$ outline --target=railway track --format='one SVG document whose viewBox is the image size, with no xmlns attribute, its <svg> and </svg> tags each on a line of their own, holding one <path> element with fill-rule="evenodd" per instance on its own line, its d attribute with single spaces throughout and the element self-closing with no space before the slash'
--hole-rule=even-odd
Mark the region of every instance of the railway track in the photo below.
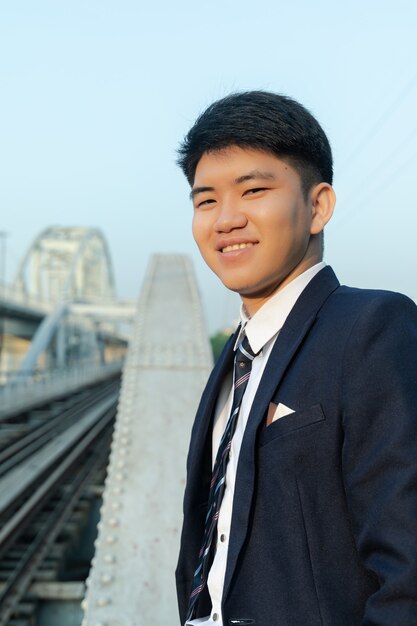
<svg viewBox="0 0 417 626">
<path fill-rule="evenodd" d="M 36 626 L 36 598 L 31 597 L 29 592 L 32 582 L 43 580 L 42 573 L 46 571 L 51 578 L 51 561 L 55 561 L 57 573 L 72 532 L 85 522 L 92 499 L 90 487 L 102 483 L 108 457 L 119 390 L 119 380 L 111 380 L 106 384 L 74 396 L 70 401 L 45 407 L 34 415 L 22 415 L 0 425 L 0 626 Z"/>
</svg>

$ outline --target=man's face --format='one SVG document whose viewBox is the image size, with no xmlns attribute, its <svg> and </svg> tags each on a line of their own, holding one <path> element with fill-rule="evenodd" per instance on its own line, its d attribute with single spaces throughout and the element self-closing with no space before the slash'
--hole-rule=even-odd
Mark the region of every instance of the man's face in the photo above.
<svg viewBox="0 0 417 626">
<path fill-rule="evenodd" d="M 205 261 L 227 288 L 239 293 L 250 314 L 254 313 L 273 293 L 321 259 L 321 244 L 317 237 L 312 237 L 312 231 L 317 235 L 317 229 L 312 228 L 313 211 L 311 198 L 305 199 L 298 173 L 290 165 L 270 154 L 256 150 L 232 147 L 225 150 L 204 154 L 197 165 L 192 193 L 194 208 L 193 235 Z"/>
</svg>

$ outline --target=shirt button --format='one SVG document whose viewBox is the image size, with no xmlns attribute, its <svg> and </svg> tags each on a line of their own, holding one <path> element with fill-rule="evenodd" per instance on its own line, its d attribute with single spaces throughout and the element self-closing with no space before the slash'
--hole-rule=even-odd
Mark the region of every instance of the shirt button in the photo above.
<svg viewBox="0 0 417 626">
<path fill-rule="evenodd" d="M 225 542 L 226 538 L 226 535 L 225 534 L 221 534 L 220 536 L 220 540 L 221 542 Z"/>
<path fill-rule="evenodd" d="M 213 616 L 213 621 L 217 621 L 219 617 L 217 613 L 214 613 Z"/>
</svg>

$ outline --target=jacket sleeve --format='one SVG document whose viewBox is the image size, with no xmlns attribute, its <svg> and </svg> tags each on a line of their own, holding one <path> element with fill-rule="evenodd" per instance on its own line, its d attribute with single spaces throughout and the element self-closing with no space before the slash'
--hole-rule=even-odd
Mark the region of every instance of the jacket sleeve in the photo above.
<svg viewBox="0 0 417 626">
<path fill-rule="evenodd" d="M 361 626 L 410 626 L 417 623 L 417 308 L 411 300 L 398 294 L 384 294 L 378 296 L 361 311 L 352 330 L 345 352 L 342 381 L 342 395 L 344 436 L 342 464 L 346 495 L 359 555 L 364 565 L 378 579 L 379 589 L 367 601 Z"/>
</svg>

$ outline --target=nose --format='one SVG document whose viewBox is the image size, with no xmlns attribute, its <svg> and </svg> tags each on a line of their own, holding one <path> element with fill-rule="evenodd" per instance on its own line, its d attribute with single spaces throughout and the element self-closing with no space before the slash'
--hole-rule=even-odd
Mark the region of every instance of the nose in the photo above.
<svg viewBox="0 0 417 626">
<path fill-rule="evenodd" d="M 214 224 L 214 228 L 216 232 L 230 232 L 236 229 L 244 228 L 248 221 L 246 216 L 236 205 L 233 201 L 223 201 L 219 207 L 218 215 Z"/>
</svg>

